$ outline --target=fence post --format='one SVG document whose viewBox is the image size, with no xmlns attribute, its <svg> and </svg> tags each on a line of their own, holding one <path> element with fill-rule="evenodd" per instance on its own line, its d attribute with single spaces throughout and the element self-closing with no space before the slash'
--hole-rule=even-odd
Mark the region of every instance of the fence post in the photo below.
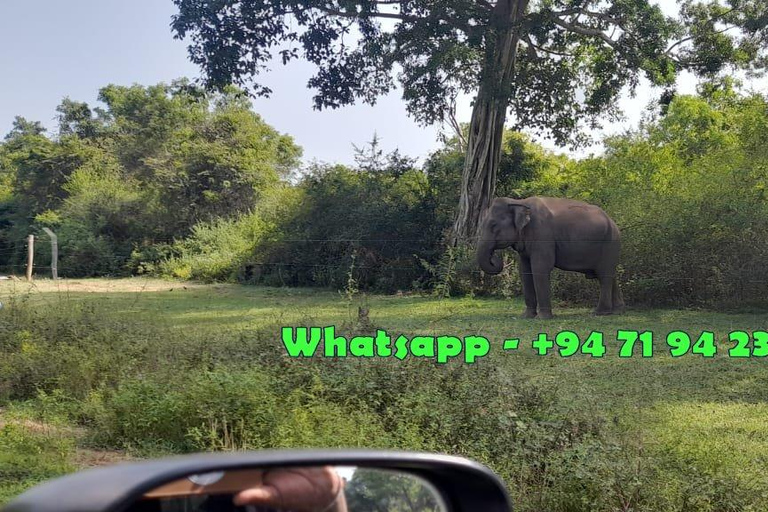
<svg viewBox="0 0 768 512">
<path fill-rule="evenodd" d="M 28 235 L 28 257 L 26 273 L 26 277 L 27 281 L 32 281 L 32 275 L 34 260 L 34 235 Z"/>
<path fill-rule="evenodd" d="M 57 281 L 58 277 L 57 269 L 58 259 L 58 252 L 57 235 L 48 228 L 42 228 L 51 239 L 51 250 L 52 254 L 51 259 L 51 263 L 52 279 Z"/>
</svg>

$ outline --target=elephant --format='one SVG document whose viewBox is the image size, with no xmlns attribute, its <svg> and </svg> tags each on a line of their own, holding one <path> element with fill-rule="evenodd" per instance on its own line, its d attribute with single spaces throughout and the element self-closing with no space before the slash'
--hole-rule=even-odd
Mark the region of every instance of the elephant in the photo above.
<svg viewBox="0 0 768 512">
<path fill-rule="evenodd" d="M 600 207 L 571 199 L 533 196 L 525 199 L 495 198 L 481 218 L 477 248 L 477 263 L 486 274 L 497 275 L 503 270 L 503 262 L 495 251 L 511 247 L 519 254 L 519 267 L 526 307 L 522 318 L 553 318 L 550 295 L 550 275 L 553 268 L 584 273 L 588 279 L 598 279 L 600 284 L 600 297 L 594 315 L 608 315 L 624 312 L 624 301 L 616 278 L 616 268 L 619 261 L 621 242 L 620 231 L 616 224 Z"/>
</svg>

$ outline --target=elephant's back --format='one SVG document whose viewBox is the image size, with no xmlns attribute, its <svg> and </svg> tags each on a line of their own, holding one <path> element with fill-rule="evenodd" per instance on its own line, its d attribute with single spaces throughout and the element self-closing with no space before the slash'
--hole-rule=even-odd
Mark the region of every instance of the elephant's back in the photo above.
<svg viewBox="0 0 768 512">
<path fill-rule="evenodd" d="M 565 198 L 535 197 L 534 199 L 544 206 L 556 217 L 564 217 L 562 216 L 576 217 L 606 218 L 610 220 L 610 218 L 604 210 L 598 206 L 577 200 Z"/>
<path fill-rule="evenodd" d="M 577 200 L 564 198 L 536 197 L 535 199 L 548 209 L 558 225 L 570 235 L 583 230 L 591 231 L 590 235 L 596 239 L 608 241 L 620 241 L 620 232 L 618 226 L 601 207 Z M 576 238 L 585 234 L 583 232 L 574 236 Z"/>
<path fill-rule="evenodd" d="M 554 213 L 559 213 L 561 214 L 570 212 L 572 213 L 581 211 L 588 212 L 601 212 L 607 216 L 601 207 L 575 199 L 551 197 L 535 196 L 530 199 L 538 201 L 549 208 Z"/>
</svg>

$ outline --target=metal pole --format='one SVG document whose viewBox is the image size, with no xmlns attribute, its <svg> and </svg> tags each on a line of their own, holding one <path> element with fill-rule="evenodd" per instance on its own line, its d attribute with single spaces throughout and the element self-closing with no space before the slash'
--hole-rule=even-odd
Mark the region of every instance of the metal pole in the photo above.
<svg viewBox="0 0 768 512">
<path fill-rule="evenodd" d="M 57 235 L 48 228 L 42 228 L 48 234 L 51 239 L 51 248 L 52 254 L 51 259 L 51 263 L 52 277 L 54 281 L 58 279 L 57 267 L 58 261 L 58 252 Z"/>
<path fill-rule="evenodd" d="M 29 235 L 28 240 L 28 260 L 27 264 L 26 277 L 27 281 L 32 281 L 32 275 L 34 260 L 34 235 Z"/>
</svg>

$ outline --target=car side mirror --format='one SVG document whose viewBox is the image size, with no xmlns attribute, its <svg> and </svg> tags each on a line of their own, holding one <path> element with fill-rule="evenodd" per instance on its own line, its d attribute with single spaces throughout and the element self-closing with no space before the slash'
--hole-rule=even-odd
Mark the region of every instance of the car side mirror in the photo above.
<svg viewBox="0 0 768 512">
<path fill-rule="evenodd" d="M 467 459 L 442 455 L 398 452 L 356 451 L 269 451 L 230 453 L 201 454 L 124 464 L 84 471 L 45 483 L 22 494 L 4 508 L 4 512 L 264 512 L 292 511 L 301 512 L 364 512 L 395 511 L 444 512 L 481 510 L 505 512 L 511 510 L 503 483 L 488 468 Z"/>
</svg>

